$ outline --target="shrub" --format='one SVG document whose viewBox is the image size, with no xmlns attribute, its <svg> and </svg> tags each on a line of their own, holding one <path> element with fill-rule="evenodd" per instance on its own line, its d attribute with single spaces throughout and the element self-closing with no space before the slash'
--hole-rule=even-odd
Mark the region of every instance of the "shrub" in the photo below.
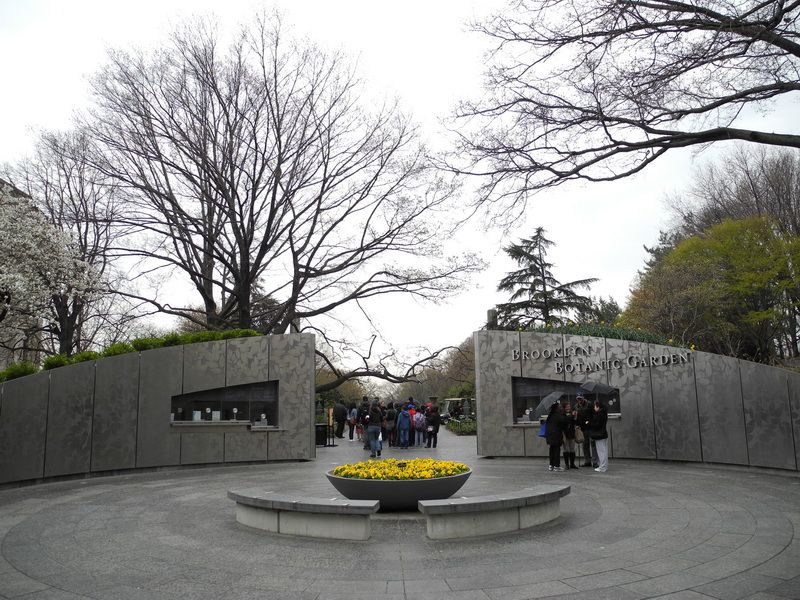
<svg viewBox="0 0 800 600">
<path fill-rule="evenodd" d="M 111 345 L 104 350 L 101 354 L 105 357 L 115 356 L 133 352 L 136 352 L 136 349 L 132 344 L 124 342 L 118 342 Z"/>
<path fill-rule="evenodd" d="M 470 419 L 458 420 L 456 419 L 452 419 L 447 422 L 446 426 L 448 430 L 458 435 L 477 435 L 477 421 Z"/>
<path fill-rule="evenodd" d="M 49 370 L 70 364 L 70 358 L 63 354 L 58 354 L 56 355 L 50 356 L 45 359 L 43 365 L 43 370 Z"/>
<path fill-rule="evenodd" d="M 601 323 L 599 324 L 569 324 L 561 326 L 541 326 L 528 330 L 533 332 L 566 334 L 624 340 L 682 347 L 684 345 L 661 335 L 638 329 L 630 329 Z"/>
<path fill-rule="evenodd" d="M 163 346 L 163 342 L 161 338 L 138 338 L 131 341 L 131 345 L 133 346 L 135 350 L 140 352 L 148 350 L 153 349 L 159 348 Z"/>
<path fill-rule="evenodd" d="M 262 335 L 261 333 L 255 330 L 251 329 L 234 329 L 221 332 L 222 336 L 222 339 L 230 339 L 248 337 L 256 337 Z"/>
<path fill-rule="evenodd" d="M 101 358 L 101 354 L 97 352 L 91 351 L 85 351 L 73 355 L 70 359 L 70 363 L 74 364 L 82 362 L 93 361 Z"/>
<path fill-rule="evenodd" d="M 35 373 L 39 370 L 37 366 L 28 361 L 20 361 L 22 362 L 11 363 L 5 370 L 0 372 L 0 381 L 7 381 Z"/>
<path fill-rule="evenodd" d="M 180 336 L 181 338 L 181 343 L 187 344 L 207 342 L 210 341 L 217 341 L 223 339 L 222 332 L 209 330 L 207 331 L 203 331 L 187 333 Z"/>
<path fill-rule="evenodd" d="M 164 335 L 160 338 L 162 347 L 168 347 L 180 345 L 184 343 L 182 339 L 182 335 L 176 332 L 172 332 Z"/>
</svg>

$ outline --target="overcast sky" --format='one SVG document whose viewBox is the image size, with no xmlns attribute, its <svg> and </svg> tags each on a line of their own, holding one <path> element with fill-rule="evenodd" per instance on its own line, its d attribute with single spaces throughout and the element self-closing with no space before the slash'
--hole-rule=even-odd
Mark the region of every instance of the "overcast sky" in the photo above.
<svg viewBox="0 0 800 600">
<path fill-rule="evenodd" d="M 232 26 L 264 7 L 278 6 L 296 32 L 330 48 L 340 48 L 358 60 L 359 71 L 375 94 L 399 98 L 404 108 L 415 117 L 433 146 L 445 143 L 439 123 L 459 99 L 480 95 L 485 40 L 468 29 L 467 22 L 504 7 L 503 0 L 409 0 L 395 3 L 353 0 L 293 0 L 266 4 L 233 0 L 122 0 L 118 1 L 0 0 L 0 47 L 2 86 L 0 97 L 0 163 L 16 161 L 31 149 L 35 128 L 68 128 L 72 113 L 87 106 L 86 78 L 102 63 L 106 47 L 151 46 L 165 37 L 174 23 L 191 14 L 215 14 L 224 26 Z M 454 242 L 482 253 L 490 268 L 476 279 L 474 286 L 447 305 L 431 306 L 405 300 L 373 303 L 371 314 L 387 339 L 400 348 L 457 344 L 484 323 L 486 309 L 506 299 L 495 291 L 498 280 L 515 266 L 501 252 L 501 246 L 528 235 L 539 225 L 556 244 L 549 256 L 561 282 L 597 276 L 600 280 L 591 290 L 592 295 L 612 296 L 623 305 L 636 272 L 644 261 L 643 244 L 652 245 L 669 218 L 662 199 L 686 186 L 696 166 L 719 155 L 724 148 L 717 146 L 699 153 L 693 149 L 670 154 L 632 179 L 606 184 L 571 185 L 537 195 L 524 221 L 506 235 L 473 224 Z M 797 130 L 800 119 L 797 104 L 784 103 L 769 113 L 748 115 L 742 124 L 766 130 Z"/>
</svg>

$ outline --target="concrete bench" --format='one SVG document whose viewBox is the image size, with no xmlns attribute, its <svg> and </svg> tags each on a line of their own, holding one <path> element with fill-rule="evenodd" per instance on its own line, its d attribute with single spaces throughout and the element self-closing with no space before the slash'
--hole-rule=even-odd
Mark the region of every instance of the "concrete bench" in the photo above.
<svg viewBox="0 0 800 600">
<path fill-rule="evenodd" d="M 282 495 L 274 492 L 257 489 L 228 490 L 228 498 L 236 502 L 236 520 L 243 525 L 281 534 L 333 539 L 365 540 L 370 538 L 370 515 L 378 511 L 380 503 L 376 500 L 357 500 L 312 498 Z"/>
<path fill-rule="evenodd" d="M 514 492 L 476 497 L 439 500 L 423 500 L 418 502 L 418 510 L 426 516 L 427 526 L 427 536 L 432 539 L 451 539 L 496 534 L 524 529 L 551 521 L 560 516 L 560 498 L 570 493 L 571 489 L 569 485 L 540 485 Z"/>
</svg>

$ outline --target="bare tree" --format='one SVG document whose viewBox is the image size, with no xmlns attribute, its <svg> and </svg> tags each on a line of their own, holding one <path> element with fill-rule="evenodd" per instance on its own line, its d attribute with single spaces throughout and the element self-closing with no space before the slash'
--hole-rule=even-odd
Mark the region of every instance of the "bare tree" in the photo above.
<svg viewBox="0 0 800 600">
<path fill-rule="evenodd" d="M 436 299 L 455 291 L 479 264 L 472 255 L 441 259 L 439 213 L 448 206 L 455 190 L 427 165 L 413 125 L 392 105 L 367 109 L 359 81 L 341 56 L 284 39 L 278 18 L 260 18 L 225 47 L 209 23 L 193 23 L 173 35 L 169 45 L 152 54 L 116 51 L 93 82 L 95 105 L 87 124 L 106 155 L 102 170 L 130 192 L 130 223 L 149 236 L 150 245 L 144 246 L 140 235 L 120 250 L 153 261 L 186 275 L 203 304 L 201 311 L 141 296 L 162 312 L 178 315 L 209 327 L 249 327 L 260 321 L 265 332 L 283 333 L 302 320 L 306 323 L 343 305 L 393 291 Z M 254 314 L 253 293 L 273 299 L 266 314 Z"/>
<path fill-rule="evenodd" d="M 318 361 L 329 374 L 328 382 L 316 385 L 316 392 L 320 393 L 334 389 L 346 381 L 353 379 L 373 378 L 391 384 L 418 383 L 427 370 L 438 367 L 442 357 L 454 348 L 449 346 L 433 351 L 424 352 L 424 355 L 411 361 L 400 360 L 397 354 L 392 351 L 381 354 L 375 353 L 374 346 L 377 336 L 373 336 L 366 352 L 361 352 L 359 356 L 360 365 L 343 367 L 340 362 L 332 358 L 332 352 L 336 351 L 329 343 L 327 338 L 322 348 L 316 349 Z"/>
<path fill-rule="evenodd" d="M 128 301 L 122 301 L 113 294 L 114 289 L 121 286 L 122 277 L 113 267 L 112 245 L 127 232 L 121 227 L 117 186 L 93 167 L 92 144 L 84 132 L 76 130 L 68 132 L 42 132 L 34 154 L 11 169 L 10 176 L 34 201 L 38 209 L 50 224 L 68 236 L 77 257 L 91 269 L 94 284 L 90 294 L 74 294 L 70 288 L 52 294 L 49 315 L 41 322 L 36 340 L 46 352 L 71 355 L 102 343 L 112 343 L 120 338 L 136 315 Z"/>
<path fill-rule="evenodd" d="M 708 164 L 698 170 L 691 189 L 684 194 L 669 199 L 670 209 L 677 218 L 679 235 L 686 236 L 699 234 L 726 219 L 738 219 L 767 216 L 771 218 L 783 235 L 800 236 L 800 153 L 786 150 L 777 152 L 761 148 L 751 151 L 740 149 L 726 155 L 722 160 Z"/>
<path fill-rule="evenodd" d="M 497 42 L 487 80 L 488 97 L 482 102 L 464 104 L 458 113 L 462 130 L 458 155 L 470 157 L 466 164 L 451 166 L 457 170 L 488 177 L 480 199 L 523 208 L 527 193 L 571 180 L 606 181 L 623 178 L 641 170 L 671 149 L 727 140 L 800 148 L 800 134 L 742 129 L 734 126 L 744 106 L 768 107 L 771 99 L 800 90 L 799 1 L 775 0 L 599 0 L 591 3 L 568 0 L 516 0 L 501 14 L 475 28 Z"/>
</svg>

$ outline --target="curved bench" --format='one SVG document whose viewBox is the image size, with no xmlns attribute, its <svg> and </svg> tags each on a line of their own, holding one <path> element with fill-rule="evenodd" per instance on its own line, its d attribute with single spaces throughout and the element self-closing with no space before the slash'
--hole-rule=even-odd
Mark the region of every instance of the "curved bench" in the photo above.
<svg viewBox="0 0 800 600">
<path fill-rule="evenodd" d="M 259 489 L 228 490 L 228 498 L 236 502 L 236 520 L 243 525 L 281 534 L 333 539 L 364 540 L 370 538 L 370 515 L 378 511 L 380 503 L 376 500 L 325 499 L 283 495 Z"/>
<path fill-rule="evenodd" d="M 560 516 L 560 498 L 570 493 L 571 489 L 569 485 L 540 485 L 514 492 L 487 496 L 454 498 L 442 500 L 422 500 L 418 502 L 418 510 L 426 516 L 427 526 L 427 536 L 432 539 L 452 539 L 502 533 L 524 529 L 551 521 Z"/>
<path fill-rule="evenodd" d="M 369 539 L 371 532 L 371 516 L 379 510 L 379 500 L 351 500 L 339 498 L 322 499 L 283 495 L 260 489 L 228 490 L 228 497 L 236 502 L 236 520 L 243 525 L 282 534 L 332 539 L 359 540 Z M 560 498 L 570 493 L 571 489 L 569 485 L 540 485 L 513 492 L 496 495 L 418 501 L 418 510 L 426 517 L 427 535 L 430 539 L 456 539 L 503 533 L 524 529 L 554 520 L 560 516 Z"/>
</svg>

